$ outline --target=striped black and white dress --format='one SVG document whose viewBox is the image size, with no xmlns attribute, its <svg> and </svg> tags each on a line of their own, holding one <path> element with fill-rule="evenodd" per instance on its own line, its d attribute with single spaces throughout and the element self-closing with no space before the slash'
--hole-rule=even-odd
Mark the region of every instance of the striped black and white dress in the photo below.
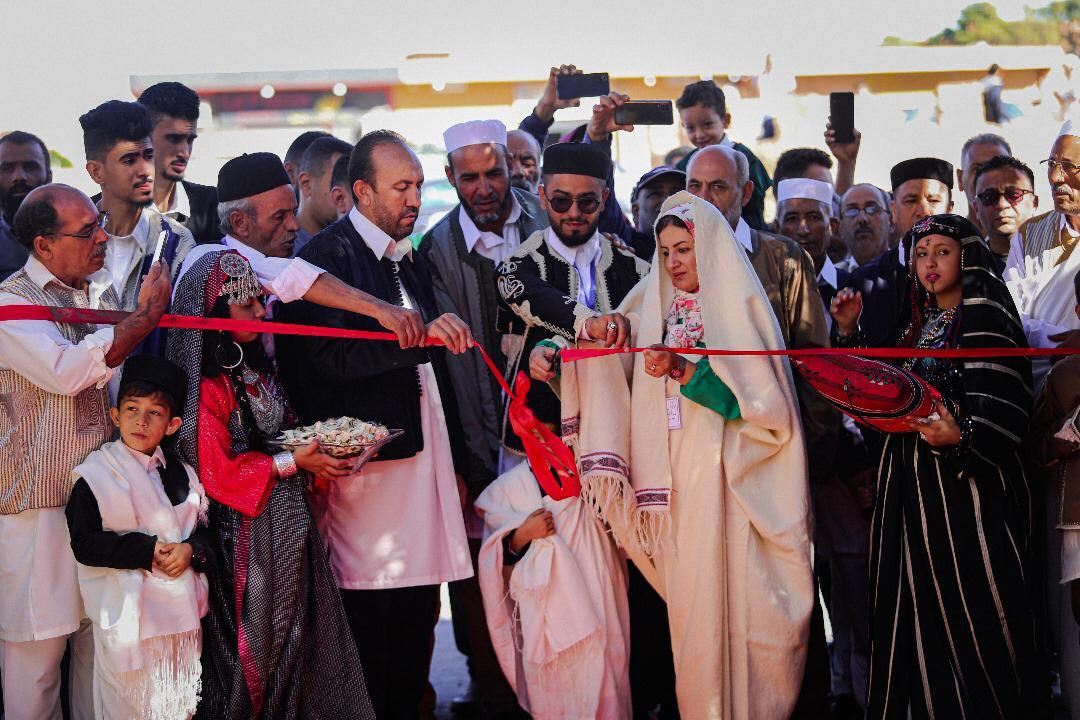
<svg viewBox="0 0 1080 720">
<path fill-rule="evenodd" d="M 1038 642 L 1032 597 L 1037 565 L 1031 559 L 1032 497 L 1018 448 L 1028 426 L 1032 393 L 1029 361 L 1022 358 L 990 357 L 959 360 L 925 359 L 905 364 L 940 391 L 963 430 L 959 446 L 934 449 L 917 432 L 887 435 L 879 467 L 870 556 L 871 645 L 867 713 L 869 718 L 1040 718 L 1047 695 L 1046 672 Z M 989 250 L 978 237 L 966 237 L 962 241 L 962 303 L 953 314 L 936 310 L 915 280 L 915 322 L 902 343 L 924 347 L 1024 347 L 1021 324 L 1004 284 L 994 271 Z"/>
</svg>

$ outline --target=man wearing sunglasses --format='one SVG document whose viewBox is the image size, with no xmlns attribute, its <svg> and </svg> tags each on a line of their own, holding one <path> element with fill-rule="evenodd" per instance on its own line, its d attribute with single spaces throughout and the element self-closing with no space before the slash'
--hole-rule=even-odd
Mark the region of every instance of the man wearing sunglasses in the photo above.
<svg viewBox="0 0 1080 720">
<path fill-rule="evenodd" d="M 60 667 L 69 639 L 72 646 L 70 716 L 77 720 L 94 717 L 92 692 L 93 638 L 89 621 L 85 621 L 64 511 L 71 488 L 70 470 L 114 435 L 108 416 L 111 382 L 123 360 L 150 334 L 168 305 L 171 287 L 166 269 L 159 263 L 146 274 L 133 312 L 115 326 L 62 323 L 40 320 L 0 322 L 0 421 L 5 441 L 0 444 L 0 665 L 8 720 L 61 717 Z M 47 184 L 28 193 L 13 218 L 14 233 L 30 254 L 24 266 L 0 284 L 0 307 L 38 305 L 107 310 L 120 309 L 109 273 L 103 270 L 108 236 L 103 227 L 106 220 L 86 195 L 66 185 Z"/>
<path fill-rule="evenodd" d="M 999 155 L 978 166 L 974 179 L 974 211 L 989 247 L 1000 260 L 999 270 L 1003 271 L 1012 239 L 1022 225 L 1035 214 L 1038 207 L 1038 198 L 1034 191 L 1034 173 L 1024 162 L 1010 156 Z"/>
<path fill-rule="evenodd" d="M 629 326 L 625 318 L 612 312 L 638 281 L 648 273 L 649 265 L 631 252 L 617 247 L 597 229 L 604 204 L 609 201 L 607 182 L 611 161 L 606 151 L 596 145 L 579 143 L 556 143 L 543 152 L 540 198 L 551 227 L 535 232 L 498 268 L 498 289 L 502 299 L 496 324 L 506 337 L 508 376 L 515 379 L 519 370 L 527 372 L 531 353 L 538 342 L 557 334 L 571 341 L 579 337 L 601 341 L 606 346 L 622 346 L 629 340 Z M 528 397 L 528 405 L 542 422 L 559 422 L 559 400 L 545 383 L 533 382 Z M 523 448 L 503 415 L 503 443 L 520 456 Z M 552 349 L 547 358 L 550 363 L 555 353 Z"/>
</svg>

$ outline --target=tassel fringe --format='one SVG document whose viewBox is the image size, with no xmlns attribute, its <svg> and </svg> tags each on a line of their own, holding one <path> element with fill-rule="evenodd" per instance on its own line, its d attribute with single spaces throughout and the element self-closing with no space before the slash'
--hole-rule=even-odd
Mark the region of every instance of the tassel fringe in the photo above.
<svg viewBox="0 0 1080 720">
<path fill-rule="evenodd" d="M 582 484 L 581 499 L 608 528 L 625 528 L 629 524 L 635 504 L 634 493 L 625 476 L 620 474 L 601 471 L 595 471 L 582 476 Z M 619 533 L 611 533 L 618 543 Z"/>
<path fill-rule="evenodd" d="M 124 698 L 132 708 L 142 708 L 139 720 L 185 720 L 194 713 L 201 696 L 200 630 L 194 630 L 189 632 L 153 638 L 142 642 L 143 667 L 137 670 L 121 673 L 119 677 Z"/>
<path fill-rule="evenodd" d="M 674 547 L 671 532 L 671 521 L 669 507 L 659 508 L 634 508 L 633 541 L 639 549 L 651 559 L 655 558 L 658 554 L 672 551 Z"/>
</svg>

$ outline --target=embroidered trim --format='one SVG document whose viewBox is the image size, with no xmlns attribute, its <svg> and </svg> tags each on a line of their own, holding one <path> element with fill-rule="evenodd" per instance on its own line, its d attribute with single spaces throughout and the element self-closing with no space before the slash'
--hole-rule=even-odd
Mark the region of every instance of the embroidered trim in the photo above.
<svg viewBox="0 0 1080 720">
<path fill-rule="evenodd" d="M 580 416 L 576 416 L 571 418 L 563 418 L 561 421 L 561 429 L 560 433 L 563 438 L 579 433 L 580 428 Z"/>
<path fill-rule="evenodd" d="M 615 473 L 624 477 L 629 477 L 629 470 L 626 461 L 617 454 L 605 451 L 589 453 L 582 456 L 579 463 L 582 476 L 591 472 L 602 471 Z"/>
<path fill-rule="evenodd" d="M 669 505 L 671 489 L 667 488 L 647 488 L 634 491 L 638 508 L 655 507 L 661 507 Z"/>
</svg>

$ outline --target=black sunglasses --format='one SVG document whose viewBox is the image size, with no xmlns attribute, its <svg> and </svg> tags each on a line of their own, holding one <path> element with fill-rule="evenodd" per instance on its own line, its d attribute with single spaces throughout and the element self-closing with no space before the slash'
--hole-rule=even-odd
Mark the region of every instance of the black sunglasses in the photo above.
<svg viewBox="0 0 1080 720">
<path fill-rule="evenodd" d="M 1001 197 L 1004 197 L 1009 204 L 1014 206 L 1023 200 L 1024 196 L 1028 194 L 1035 195 L 1032 190 L 1017 188 L 1008 188 L 1003 192 L 996 189 L 989 189 L 977 194 L 976 197 L 984 207 L 992 207 L 998 204 Z"/>
<path fill-rule="evenodd" d="M 581 195 L 576 198 L 564 195 L 557 196 L 553 198 L 545 195 L 552 209 L 559 213 L 566 213 L 576 203 L 579 210 L 585 214 L 590 214 L 596 212 L 599 208 L 602 200 L 594 194 Z"/>
</svg>

